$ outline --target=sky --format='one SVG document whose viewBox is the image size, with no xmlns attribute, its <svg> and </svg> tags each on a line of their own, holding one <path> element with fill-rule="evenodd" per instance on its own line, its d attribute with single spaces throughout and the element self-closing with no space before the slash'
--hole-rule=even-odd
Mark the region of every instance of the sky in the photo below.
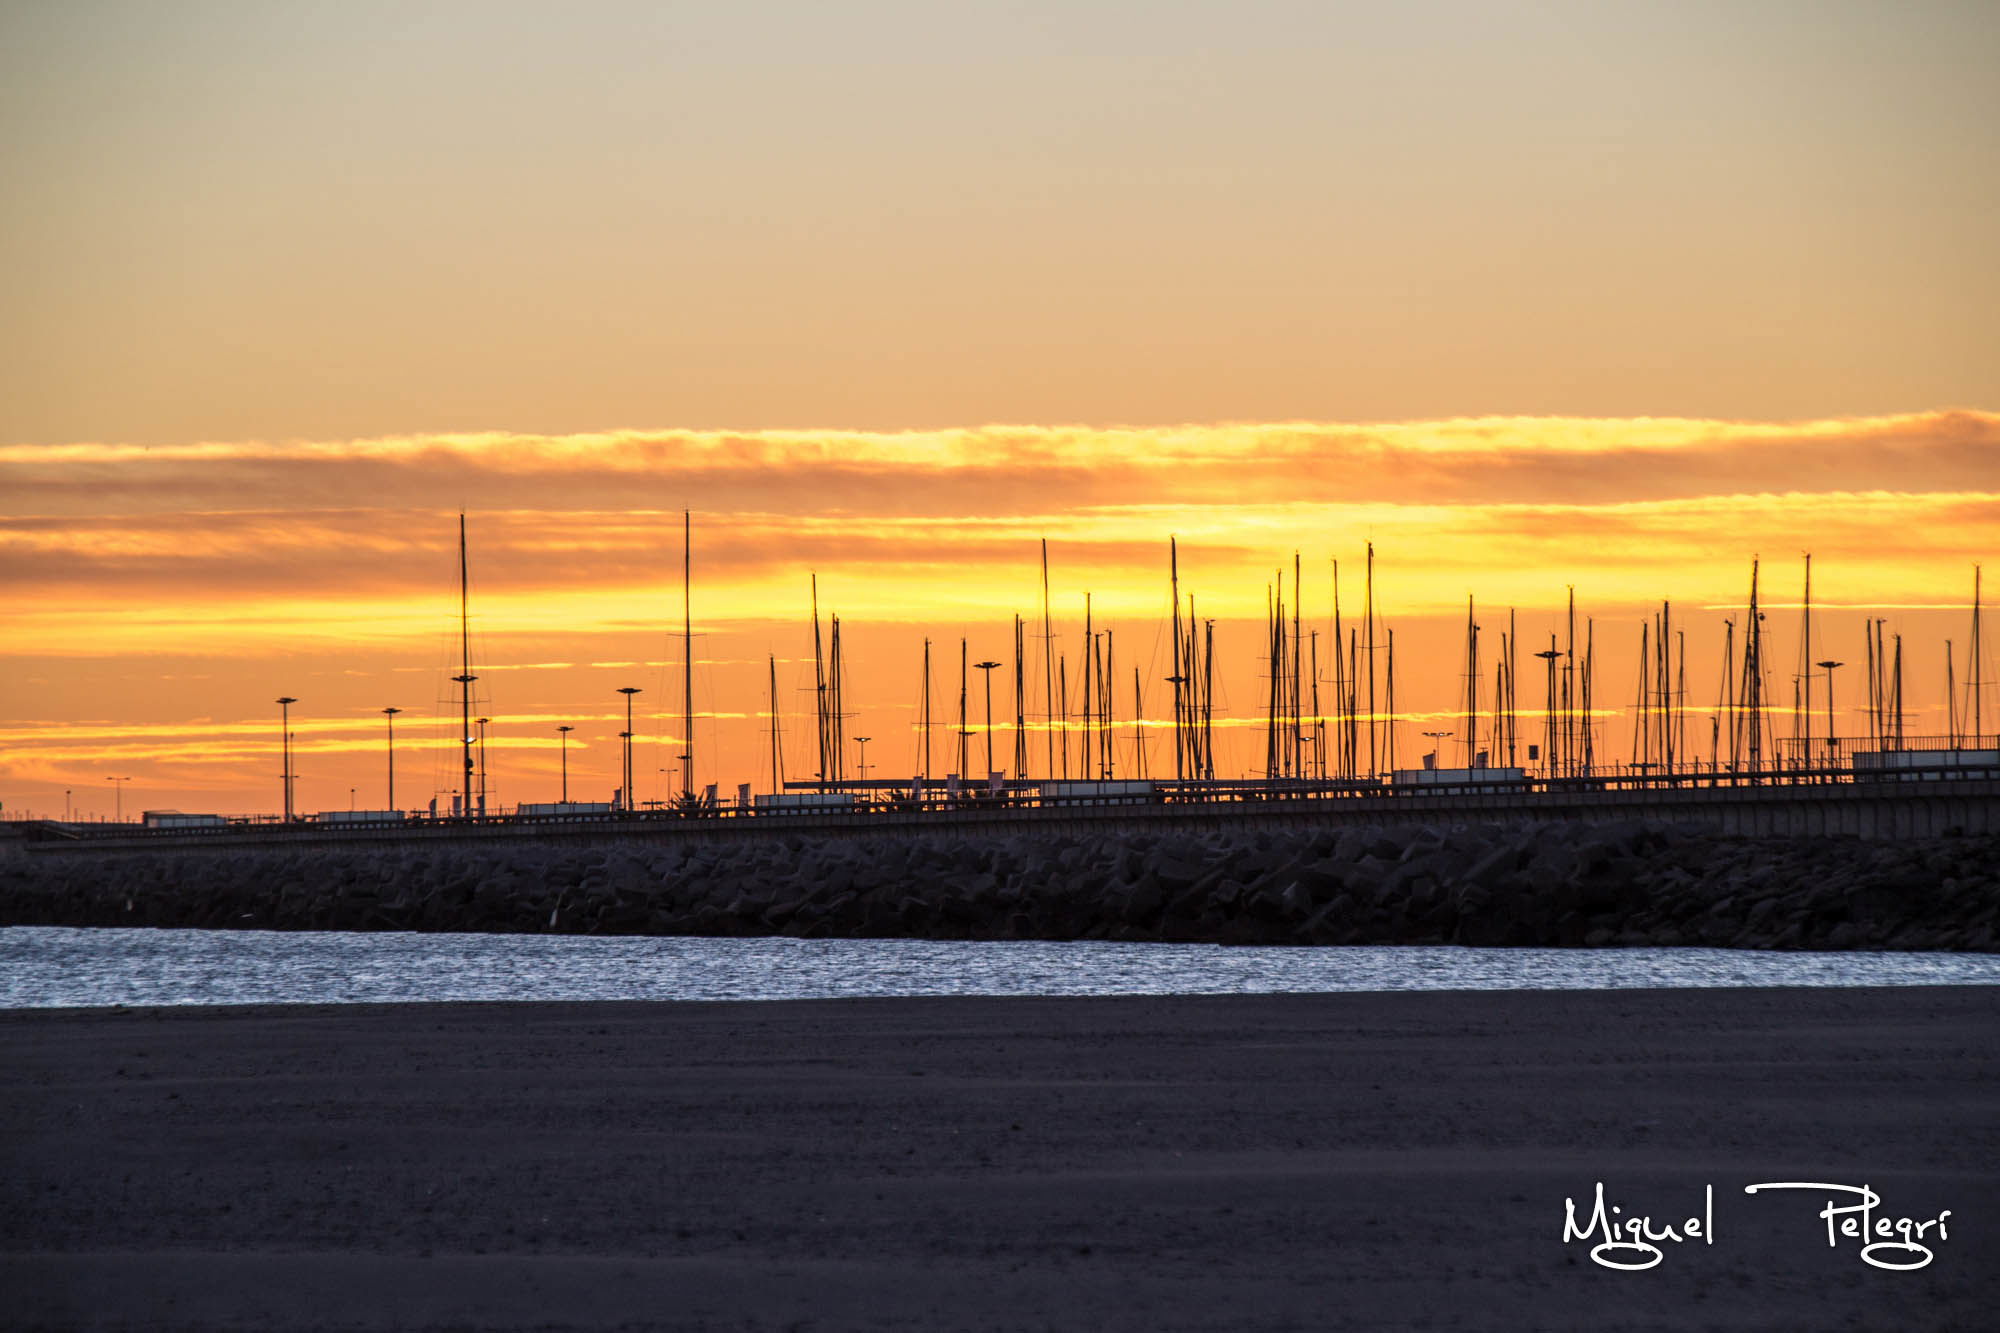
<svg viewBox="0 0 2000 1333">
<path fill-rule="evenodd" d="M 617 777 L 618 685 L 642 686 L 639 796 L 664 796 L 680 738 L 680 512 L 693 510 L 698 778 L 768 785 L 772 657 L 790 777 L 808 777 L 811 579 L 847 634 L 852 720 L 881 776 L 914 771 L 921 652 L 1010 655 L 1013 613 L 1040 619 L 1039 542 L 1049 541 L 1056 651 L 1075 660 L 1085 592 L 1125 666 L 1163 677 L 1168 537 L 1203 616 L 1215 616 L 1235 771 L 1262 764 L 1263 598 L 1299 553 L 1306 617 L 1330 644 L 1333 560 L 1350 617 L 1368 542 L 1376 544 L 1378 602 L 1397 628 L 1405 758 L 1454 700 L 1468 595 L 1489 637 L 1512 606 L 1523 640 L 1547 634 L 1569 588 L 1599 625 L 1604 743 L 1622 751 L 1641 622 L 1669 598 L 1688 634 L 1690 710 L 1714 711 L 1724 627 L 1761 555 L 1769 600 L 1795 607 L 1807 550 L 1847 733 L 1857 730 L 1864 618 L 1906 635 L 1913 731 L 1945 731 L 1945 639 L 1962 686 L 1972 580 L 1999 532 L 2000 12 L 1985 4 L 424 4 L 0 4 L 0 162 L 17 205 L 0 213 L 0 576 L 10 592 L 0 683 L 0 809 L 274 809 L 278 695 L 294 695 L 303 808 L 383 804 L 386 706 L 399 706 L 398 804 L 450 793 L 458 512 L 467 512 L 491 788 L 503 801 L 554 799 L 566 721 L 574 793 L 602 800 Z M 1790 608 L 1772 617 L 1787 704 L 1799 633 Z M 939 710 L 956 713 L 956 665 L 938 671 Z"/>
</svg>

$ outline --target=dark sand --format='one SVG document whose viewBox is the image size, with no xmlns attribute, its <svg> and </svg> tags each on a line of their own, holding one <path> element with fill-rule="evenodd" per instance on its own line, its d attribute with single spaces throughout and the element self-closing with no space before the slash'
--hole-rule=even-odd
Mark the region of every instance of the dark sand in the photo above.
<svg viewBox="0 0 2000 1333">
<path fill-rule="evenodd" d="M 275 1328 L 1045 1328 L 1994 1329 L 2000 1317 L 2000 988 L 1350 995 L 1296 997 L 827 1001 L 754 1004 L 441 1006 L 0 1013 L 0 1325 L 14 1327 Z M 1744 1196 L 1743 1184 L 1783 1179 L 1874 1185 L 1891 1216 L 1953 1214 L 1930 1267 L 1898 1274 L 1864 1266 L 1853 1240 L 1828 1248 L 1817 1194 Z M 1623 1206 L 1678 1221 L 1715 1185 L 1715 1244 L 1672 1245 L 1651 1272 L 1610 1272 L 1561 1239 L 1564 1196 L 1586 1203 L 1598 1179 Z"/>
</svg>

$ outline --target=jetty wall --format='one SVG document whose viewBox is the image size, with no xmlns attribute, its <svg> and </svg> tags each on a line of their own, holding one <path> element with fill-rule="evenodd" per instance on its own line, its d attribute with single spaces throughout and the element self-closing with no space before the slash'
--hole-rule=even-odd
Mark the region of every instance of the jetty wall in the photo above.
<svg viewBox="0 0 2000 1333">
<path fill-rule="evenodd" d="M 999 824 L 873 830 L 865 837 L 846 827 L 675 829 L 649 837 L 529 835 L 165 848 L 74 847 L 0 857 L 0 924 L 238 928 L 1203 941 L 1250 944 L 1697 945 L 1792 949 L 1994 949 L 2000 920 L 2000 833 L 1951 831 L 1873 840 L 1839 832 L 1743 835 L 1706 823 L 1643 818 L 1454 820 L 1431 803 L 1423 821 L 1374 818 L 1336 823 L 1302 814 L 1165 820 L 1146 813 L 1024 828 Z"/>
</svg>

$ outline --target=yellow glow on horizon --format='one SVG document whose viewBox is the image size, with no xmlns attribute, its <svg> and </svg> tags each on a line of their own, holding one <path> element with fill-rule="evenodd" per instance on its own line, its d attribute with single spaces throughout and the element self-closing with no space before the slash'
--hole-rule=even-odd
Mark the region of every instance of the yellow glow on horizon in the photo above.
<svg viewBox="0 0 2000 1333">
<path fill-rule="evenodd" d="M 1762 554 L 1762 604 L 1791 625 L 1807 549 L 1829 636 L 1853 636 L 1872 607 L 1911 630 L 1909 706 L 1941 732 L 1942 640 L 2000 526 L 2000 496 L 1983 461 L 2000 454 L 2000 415 L 1961 412 L 1794 424 L 1505 418 L 1360 427 L 1290 424 L 1126 430 L 995 428 L 881 435 L 858 432 L 615 432 L 550 438 L 490 435 L 150 449 L 90 445 L 0 449 L 0 564 L 10 576 L 8 659 L 22 704 L 0 723 L 0 779 L 46 791 L 115 765 L 175 789 L 246 792 L 266 804 L 276 719 L 244 718 L 245 700 L 299 694 L 294 733 L 316 781 L 364 783 L 379 764 L 382 704 L 404 704 L 397 732 L 418 770 L 450 769 L 458 653 L 457 510 L 469 509 L 471 633 L 490 754 L 532 787 L 554 770 L 557 722 L 578 724 L 570 760 L 590 770 L 617 749 L 613 685 L 639 685 L 648 782 L 661 784 L 680 737 L 681 508 L 693 509 L 698 765 L 718 781 L 768 770 L 770 658 L 775 657 L 788 770 L 812 743 L 810 589 L 846 632 L 852 704 L 886 773 L 909 765 L 921 637 L 934 637 L 937 716 L 956 709 L 956 637 L 1005 659 L 1018 613 L 1038 654 L 1045 539 L 1058 653 L 1077 657 L 1086 592 L 1097 628 L 1117 625 L 1116 728 L 1130 748 L 1133 668 L 1147 699 L 1137 730 L 1157 749 L 1170 536 L 1178 542 L 1182 595 L 1218 627 L 1218 741 L 1229 764 L 1254 766 L 1263 712 L 1258 622 L 1277 583 L 1330 650 L 1334 560 L 1348 629 L 1362 613 L 1364 550 L 1375 545 L 1375 608 L 1398 633 L 1399 718 L 1448 722 L 1467 595 L 1493 632 L 1510 607 L 1526 639 L 1544 641 L 1570 588 L 1598 630 L 1609 728 L 1621 728 L 1640 623 L 1667 599 L 1688 631 L 1695 691 L 1712 688 L 1722 619 L 1743 604 L 1752 557 Z M 1853 666 L 1837 682 L 1849 719 L 1863 695 Z M 177 508 L 192 496 L 228 495 L 231 508 Z M 1540 698 L 1524 672 L 1522 712 Z M 1028 730 L 1055 728 L 1033 704 Z"/>
</svg>

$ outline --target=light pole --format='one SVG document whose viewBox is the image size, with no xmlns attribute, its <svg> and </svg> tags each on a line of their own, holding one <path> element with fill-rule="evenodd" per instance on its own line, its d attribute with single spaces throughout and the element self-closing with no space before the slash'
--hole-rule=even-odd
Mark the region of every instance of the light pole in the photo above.
<svg viewBox="0 0 2000 1333">
<path fill-rule="evenodd" d="M 1434 740 L 1432 756 L 1433 768 L 1435 768 L 1435 758 L 1442 739 L 1452 735 L 1452 732 L 1443 730 L 1436 730 L 1432 731 L 1423 731 L 1423 735 Z"/>
<path fill-rule="evenodd" d="M 114 823 L 122 823 L 122 796 L 123 784 L 128 783 L 133 779 L 129 777 L 110 777 L 106 779 L 114 785 L 115 799 Z"/>
<path fill-rule="evenodd" d="M 487 797 L 486 730 L 491 719 L 486 717 L 476 718 L 478 751 L 478 770 L 477 774 L 478 790 L 478 817 L 483 819 L 486 813 Z"/>
<path fill-rule="evenodd" d="M 1532 655 L 1546 662 L 1546 675 L 1544 757 L 1546 776 L 1553 777 L 1558 775 L 1556 755 L 1558 732 L 1556 724 L 1555 711 L 1557 671 L 1556 664 L 1563 654 L 1555 647 L 1555 639 L 1552 633 L 1549 649 Z"/>
<path fill-rule="evenodd" d="M 292 822 L 294 814 L 293 803 L 293 788 L 294 776 L 292 770 L 291 747 L 291 734 L 289 728 L 289 706 L 297 701 L 295 697 L 285 696 L 276 700 L 281 706 L 281 745 L 283 769 L 282 773 L 284 818 L 285 823 Z"/>
<path fill-rule="evenodd" d="M 1000 666 L 1000 662 L 988 660 L 973 664 L 975 668 L 982 671 L 985 683 L 986 735 L 986 768 L 987 780 L 990 781 L 993 770 L 993 744 L 992 721 L 991 672 Z"/>
<path fill-rule="evenodd" d="M 563 804 L 568 804 L 566 758 L 568 735 L 575 729 L 572 725 L 564 724 L 556 727 L 560 734 L 561 758 L 561 800 Z"/>
<path fill-rule="evenodd" d="M 388 735 L 388 757 L 387 808 L 393 812 L 396 808 L 394 793 L 394 744 L 393 719 L 402 709 L 394 707 L 386 707 L 381 710 L 387 719 Z"/>
<path fill-rule="evenodd" d="M 70 822 L 72 819 L 72 806 L 71 802 L 73 789 L 65 788 L 65 822 Z"/>
<path fill-rule="evenodd" d="M 859 766 L 861 780 L 865 786 L 867 780 L 868 766 L 866 762 L 866 745 L 872 738 L 864 736 L 856 736 L 860 749 L 860 759 Z"/>
<path fill-rule="evenodd" d="M 1826 748 L 1829 769 L 1833 767 L 1835 756 L 1833 681 L 1833 670 L 1845 664 L 1841 661 L 1825 660 L 1815 664 L 1827 673 L 1827 727 Z"/>
<path fill-rule="evenodd" d="M 632 718 L 633 696 L 643 691 L 641 687 L 620 687 L 617 691 L 625 696 L 627 717 L 625 730 L 619 734 L 623 743 L 622 794 L 622 809 L 629 811 L 635 808 L 634 794 L 632 790 L 633 776 L 632 755 L 633 723 Z"/>
</svg>

